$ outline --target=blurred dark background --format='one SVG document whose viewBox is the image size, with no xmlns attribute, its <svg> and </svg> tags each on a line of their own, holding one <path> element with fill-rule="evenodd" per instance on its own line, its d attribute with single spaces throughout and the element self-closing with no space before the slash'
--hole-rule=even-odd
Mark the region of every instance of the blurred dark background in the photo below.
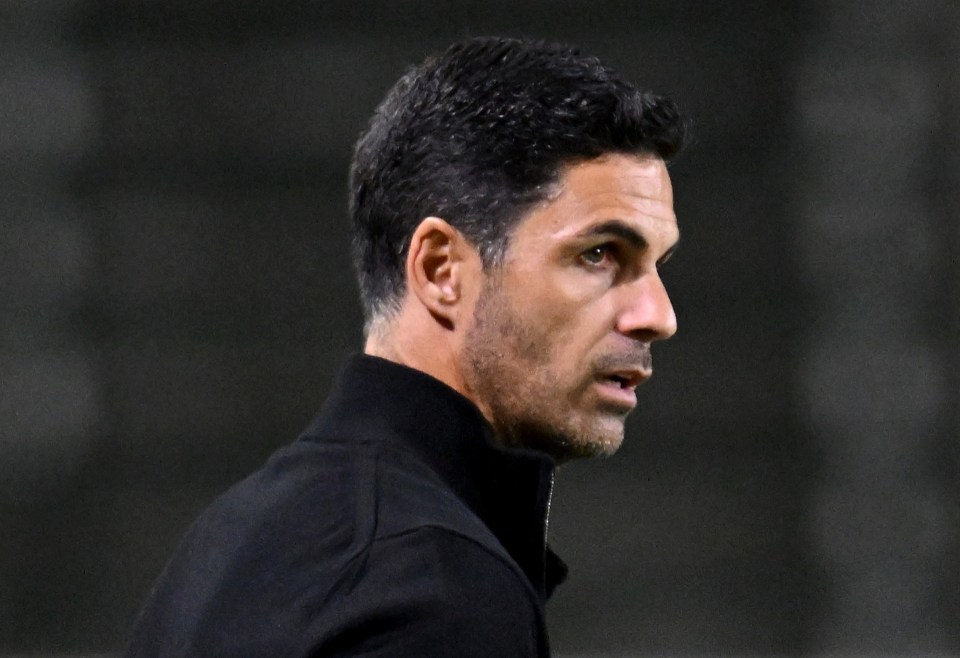
<svg viewBox="0 0 960 658">
<path fill-rule="evenodd" d="M 116 653 L 150 585 L 194 513 L 307 425 L 345 354 L 361 349 L 359 308 L 350 264 L 345 192 L 350 147 L 383 94 L 409 64 L 461 37 L 492 33 L 566 40 L 602 58 L 639 84 L 674 96 L 694 118 L 697 143 L 672 168 L 684 245 L 665 274 L 681 321 L 678 336 L 657 350 L 657 377 L 645 386 L 624 447 L 613 459 L 565 466 L 558 477 L 550 537 L 573 571 L 547 610 L 558 655 L 680 655 L 960 654 L 960 257 L 960 6 L 952 0 L 692 1 L 488 0 L 482 3 L 397 0 L 115 0 L 35 0 L 0 6 L 0 653 Z"/>
</svg>

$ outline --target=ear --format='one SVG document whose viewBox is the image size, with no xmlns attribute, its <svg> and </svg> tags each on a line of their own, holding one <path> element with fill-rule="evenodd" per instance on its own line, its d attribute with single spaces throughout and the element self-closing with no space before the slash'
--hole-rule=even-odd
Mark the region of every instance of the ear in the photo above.
<svg viewBox="0 0 960 658">
<path fill-rule="evenodd" d="M 412 235 L 406 261 L 406 275 L 408 288 L 435 319 L 448 329 L 453 329 L 466 302 L 465 289 L 471 285 L 469 280 L 478 269 L 479 255 L 461 233 L 444 220 L 436 217 L 428 217 L 419 224 Z"/>
</svg>

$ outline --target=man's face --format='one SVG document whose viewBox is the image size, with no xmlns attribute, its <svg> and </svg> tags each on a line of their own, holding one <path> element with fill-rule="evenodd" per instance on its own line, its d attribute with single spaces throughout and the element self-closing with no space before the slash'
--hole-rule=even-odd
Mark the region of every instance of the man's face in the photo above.
<svg viewBox="0 0 960 658">
<path fill-rule="evenodd" d="M 479 406 L 507 444 L 543 450 L 562 461 L 572 457 L 613 454 L 622 443 L 625 418 L 636 404 L 635 387 L 653 374 L 649 345 L 676 332 L 676 316 L 658 272 L 679 239 L 670 180 L 663 160 L 653 157 L 610 155 L 566 168 L 560 179 L 557 192 L 535 208 L 515 228 L 502 264 L 489 272 L 474 310 L 474 322 L 464 337 L 464 371 L 468 394 Z"/>
</svg>

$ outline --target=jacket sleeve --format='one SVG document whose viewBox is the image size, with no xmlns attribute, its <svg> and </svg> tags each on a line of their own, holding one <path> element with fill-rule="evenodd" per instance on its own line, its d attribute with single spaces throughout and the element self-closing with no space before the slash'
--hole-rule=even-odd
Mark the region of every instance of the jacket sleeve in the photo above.
<svg viewBox="0 0 960 658">
<path fill-rule="evenodd" d="M 373 542 L 367 554 L 359 557 L 355 573 L 344 582 L 340 610 L 323 612 L 323 626 L 308 634 L 310 645 L 297 655 L 316 657 L 397 657 L 402 656 L 484 658 L 494 656 L 506 658 L 537 656 L 545 642 L 545 628 L 535 594 L 515 565 L 471 539 L 440 528 L 427 527 Z"/>
</svg>

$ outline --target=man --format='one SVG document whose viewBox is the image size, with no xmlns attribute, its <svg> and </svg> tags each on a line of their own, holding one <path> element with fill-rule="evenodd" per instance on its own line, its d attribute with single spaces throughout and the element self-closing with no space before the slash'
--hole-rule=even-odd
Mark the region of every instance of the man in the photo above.
<svg viewBox="0 0 960 658">
<path fill-rule="evenodd" d="M 595 60 L 564 47 L 486 37 L 462 42 L 411 70 L 388 94 L 356 148 L 351 177 L 356 259 L 366 321 L 364 354 L 350 358 L 318 417 L 298 441 L 274 455 L 261 470 L 223 495 L 196 521 L 155 587 L 135 629 L 128 656 L 548 656 L 543 608 L 565 568 L 545 546 L 554 464 L 574 457 L 612 454 L 622 442 L 625 418 L 636 403 L 635 387 L 652 375 L 650 345 L 675 333 L 676 317 L 658 272 L 679 239 L 666 160 L 681 148 L 684 125 L 671 101 L 636 90 Z"/>
</svg>

